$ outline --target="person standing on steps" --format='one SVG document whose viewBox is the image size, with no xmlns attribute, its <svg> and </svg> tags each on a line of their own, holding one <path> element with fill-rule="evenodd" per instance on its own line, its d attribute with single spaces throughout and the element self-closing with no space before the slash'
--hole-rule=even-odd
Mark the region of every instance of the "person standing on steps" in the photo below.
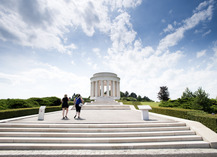
<svg viewBox="0 0 217 157">
<path fill-rule="evenodd" d="M 74 117 L 75 119 L 77 115 L 79 120 L 80 118 L 81 120 L 80 116 L 81 106 L 79 106 L 80 103 L 84 103 L 84 101 L 81 96 L 79 93 L 76 98 L 74 100 L 74 105 L 76 109 L 76 113 Z"/>
<path fill-rule="evenodd" d="M 62 107 L 63 113 L 62 111 L 63 118 L 61 119 L 68 119 L 68 116 L 67 118 L 69 103 L 68 105 L 69 98 L 67 97 L 67 93 L 66 95 L 65 93 L 64 98 L 62 98 Z M 65 115 L 65 116 L 64 117 L 64 115 Z"/>
</svg>

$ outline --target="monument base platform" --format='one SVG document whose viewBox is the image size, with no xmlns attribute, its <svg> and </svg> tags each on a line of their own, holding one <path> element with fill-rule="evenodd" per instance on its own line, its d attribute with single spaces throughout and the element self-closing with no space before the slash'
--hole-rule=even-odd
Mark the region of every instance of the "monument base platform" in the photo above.
<svg viewBox="0 0 217 157">
<path fill-rule="evenodd" d="M 90 102 L 92 103 L 87 103 L 87 105 L 123 105 L 123 103 L 119 103 L 121 102 L 116 101 L 112 98 L 108 97 L 103 97 L 101 98 L 97 98 L 96 100 L 92 101 Z"/>
</svg>

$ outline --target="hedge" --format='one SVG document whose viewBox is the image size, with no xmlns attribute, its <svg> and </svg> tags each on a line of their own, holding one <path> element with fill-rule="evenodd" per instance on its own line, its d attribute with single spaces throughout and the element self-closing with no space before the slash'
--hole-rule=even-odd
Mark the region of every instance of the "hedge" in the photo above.
<svg viewBox="0 0 217 157">
<path fill-rule="evenodd" d="M 9 118 L 13 118 L 17 117 L 30 115 L 37 114 L 38 114 L 39 110 L 39 107 L 36 107 L 32 108 L 27 108 L 13 109 L 1 110 L 0 113 L 0 120 Z M 46 113 L 49 112 L 61 110 L 61 106 L 47 106 L 45 110 Z"/>
<path fill-rule="evenodd" d="M 176 117 L 186 119 L 200 122 L 209 128 L 216 132 L 217 132 L 217 115 L 207 114 L 206 112 L 197 110 L 183 109 L 174 108 L 156 107 L 152 107 L 152 110 L 149 111 L 152 112 L 167 115 Z"/>
<path fill-rule="evenodd" d="M 59 106 L 61 103 L 61 99 L 56 97 L 45 97 L 43 98 L 37 98 L 21 99 L 0 99 L 0 110 L 14 109 L 23 108 L 30 108 L 44 106 Z"/>
</svg>

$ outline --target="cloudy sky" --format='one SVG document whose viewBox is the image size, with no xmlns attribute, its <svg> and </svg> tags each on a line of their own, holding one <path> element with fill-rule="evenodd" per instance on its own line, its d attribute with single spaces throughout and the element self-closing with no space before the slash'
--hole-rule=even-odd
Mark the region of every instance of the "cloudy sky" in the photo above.
<svg viewBox="0 0 217 157">
<path fill-rule="evenodd" d="M 137 95 L 146 96 L 153 100 L 157 100 L 157 94 L 160 90 L 160 86 L 167 86 L 169 90 L 171 99 L 179 98 L 187 87 L 194 92 L 201 86 L 210 96 L 210 98 L 216 98 L 217 94 L 216 90 L 217 84 L 217 3 L 213 0 L 94 0 L 84 0 L 80 1 L 74 0 L 0 0 L 0 99 L 5 98 L 23 98 L 53 96 L 62 97 L 65 93 L 70 96 L 74 93 L 80 93 L 85 97 L 90 96 L 90 78 L 94 73 L 101 72 L 115 72 L 121 79 L 120 85 L 121 91 L 135 92 Z"/>
</svg>

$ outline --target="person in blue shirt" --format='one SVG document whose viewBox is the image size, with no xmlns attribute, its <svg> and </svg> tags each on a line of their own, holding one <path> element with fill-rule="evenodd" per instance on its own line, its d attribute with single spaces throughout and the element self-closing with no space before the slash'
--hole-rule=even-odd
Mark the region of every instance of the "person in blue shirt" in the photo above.
<svg viewBox="0 0 217 157">
<path fill-rule="evenodd" d="M 83 103 L 84 103 L 84 101 L 81 96 L 79 93 L 76 98 L 74 100 L 74 105 L 76 109 L 76 113 L 74 117 L 75 119 L 77 115 L 79 120 L 80 118 L 81 120 L 80 116 L 81 106 L 78 104 Z"/>
</svg>

